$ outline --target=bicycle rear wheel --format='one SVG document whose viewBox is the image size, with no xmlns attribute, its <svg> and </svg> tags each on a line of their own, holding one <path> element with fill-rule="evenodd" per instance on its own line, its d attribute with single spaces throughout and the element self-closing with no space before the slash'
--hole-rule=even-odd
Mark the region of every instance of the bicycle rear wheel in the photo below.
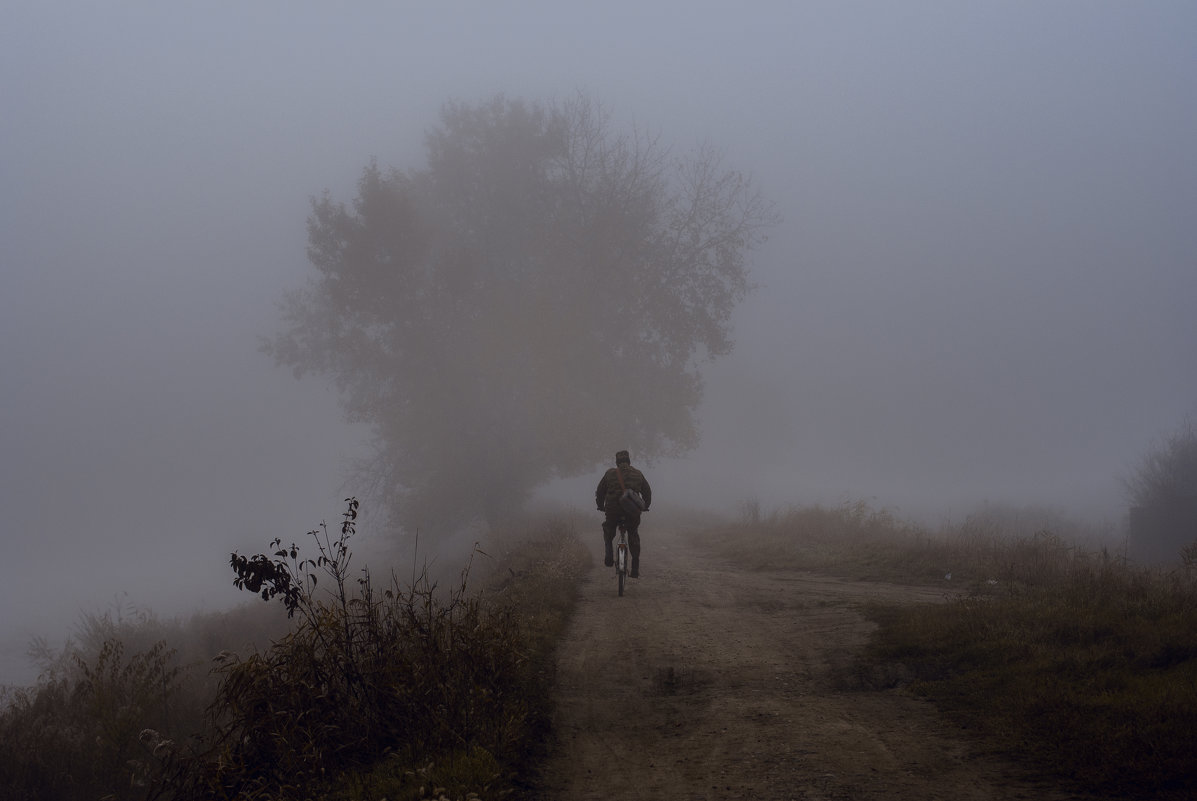
<svg viewBox="0 0 1197 801">
<path fill-rule="evenodd" d="M 617 548 L 615 560 L 618 584 L 618 594 L 621 598 L 624 593 L 625 580 L 628 568 L 628 550 L 625 544 L 621 542 Z"/>
</svg>

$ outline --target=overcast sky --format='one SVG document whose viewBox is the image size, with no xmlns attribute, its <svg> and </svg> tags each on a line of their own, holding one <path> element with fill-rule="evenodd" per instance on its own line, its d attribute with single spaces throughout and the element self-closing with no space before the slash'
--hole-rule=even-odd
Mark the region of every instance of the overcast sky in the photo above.
<svg viewBox="0 0 1197 801">
<path fill-rule="evenodd" d="M 227 553 L 299 536 L 322 518 L 338 520 L 345 464 L 363 435 L 341 424 L 334 396 L 315 379 L 298 382 L 257 351 L 258 338 L 277 329 L 276 301 L 307 276 L 305 225 L 310 197 L 326 189 L 348 202 L 364 165 L 423 167 L 423 137 L 444 102 L 507 96 L 553 101 L 583 90 L 605 104 L 617 123 L 649 128 L 680 149 L 713 142 L 773 200 L 783 221 L 752 259 L 757 291 L 737 313 L 735 354 L 709 369 L 704 444 L 689 460 L 644 466 L 660 500 L 698 501 L 719 485 L 728 499 L 755 497 L 767 507 L 862 498 L 911 514 L 961 515 L 983 500 L 1116 509 L 1122 502 L 1117 477 L 1197 405 L 1197 11 L 1191 2 L 708 3 L 704 2 L 78 3 L 6 2 L 0 46 L 0 503 L 2 640 L 121 594 L 170 614 L 230 602 Z M 567 484 L 587 510 L 595 475 Z"/>
</svg>

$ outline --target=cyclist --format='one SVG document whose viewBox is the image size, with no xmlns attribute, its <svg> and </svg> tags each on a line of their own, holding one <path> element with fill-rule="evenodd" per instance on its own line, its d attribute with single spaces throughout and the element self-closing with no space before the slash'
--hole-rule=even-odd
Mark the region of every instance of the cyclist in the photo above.
<svg viewBox="0 0 1197 801">
<path fill-rule="evenodd" d="M 631 465 L 629 451 L 621 450 L 615 454 L 615 467 L 608 469 L 598 483 L 595 496 L 598 510 L 606 513 L 602 526 L 605 548 L 605 566 L 613 566 L 613 542 L 618 525 L 623 523 L 627 530 L 631 562 L 630 577 L 638 578 L 639 571 L 640 539 L 638 529 L 640 521 L 640 510 L 630 512 L 624 509 L 620 501 L 626 489 L 639 493 L 643 500 L 643 511 L 648 511 L 651 501 L 651 487 L 642 472 Z"/>
</svg>

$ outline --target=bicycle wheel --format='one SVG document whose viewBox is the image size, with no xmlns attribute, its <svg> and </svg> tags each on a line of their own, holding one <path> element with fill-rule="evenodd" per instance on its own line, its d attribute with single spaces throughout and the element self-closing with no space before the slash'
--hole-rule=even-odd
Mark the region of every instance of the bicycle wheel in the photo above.
<svg viewBox="0 0 1197 801">
<path fill-rule="evenodd" d="M 618 595 L 623 597 L 624 591 L 625 579 L 628 567 L 628 549 L 624 543 L 620 542 L 617 547 L 615 563 L 618 582 Z"/>
</svg>

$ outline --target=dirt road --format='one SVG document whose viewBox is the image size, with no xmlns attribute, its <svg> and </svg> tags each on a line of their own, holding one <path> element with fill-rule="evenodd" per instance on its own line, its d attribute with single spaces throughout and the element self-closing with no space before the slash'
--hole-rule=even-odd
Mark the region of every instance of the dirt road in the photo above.
<svg viewBox="0 0 1197 801">
<path fill-rule="evenodd" d="M 851 689 L 846 678 L 853 655 L 864 643 L 872 626 L 857 611 L 867 599 L 940 600 L 941 590 L 842 580 L 800 572 L 746 572 L 646 525 L 642 575 L 618 598 L 613 572 L 600 566 L 591 573 L 559 659 L 555 745 L 543 779 L 541 798 L 557 800 L 610 799 L 837 799 L 902 801 L 1075 798 L 1051 788 L 1030 784 L 1011 765 L 975 753 L 929 705 L 898 692 Z"/>
</svg>

